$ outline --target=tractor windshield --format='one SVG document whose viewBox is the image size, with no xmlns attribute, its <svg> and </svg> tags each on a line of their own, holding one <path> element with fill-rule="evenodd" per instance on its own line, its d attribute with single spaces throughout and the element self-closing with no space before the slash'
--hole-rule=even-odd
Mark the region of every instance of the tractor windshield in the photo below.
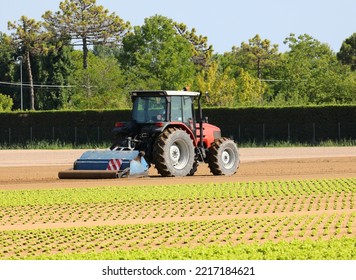
<svg viewBox="0 0 356 280">
<path fill-rule="evenodd" d="M 144 97 L 135 97 L 133 104 L 133 119 L 138 123 L 147 123 L 161 121 L 166 121 L 166 109 L 167 103 L 166 98 L 161 96 L 157 97 L 158 96 L 152 97 L 153 96 L 148 97 L 146 96 Z"/>
</svg>

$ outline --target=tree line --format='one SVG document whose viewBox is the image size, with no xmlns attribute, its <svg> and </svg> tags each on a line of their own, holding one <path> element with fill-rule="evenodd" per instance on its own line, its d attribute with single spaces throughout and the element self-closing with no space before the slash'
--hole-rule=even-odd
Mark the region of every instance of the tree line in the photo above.
<svg viewBox="0 0 356 280">
<path fill-rule="evenodd" d="M 236 107 L 241 106 L 273 106 L 323 104 L 348 104 L 356 102 L 356 32 L 343 41 L 339 51 L 335 54 L 329 46 L 306 34 L 299 35 L 291 34 L 283 41 L 289 48 L 284 53 L 280 52 L 277 45 L 257 35 L 238 46 L 233 46 L 230 51 L 223 54 L 214 53 L 213 46 L 208 44 L 208 37 L 196 33 L 194 28 L 190 29 L 183 23 L 179 23 L 162 15 L 156 15 L 146 18 L 143 25 L 133 27 L 119 16 L 96 4 L 96 0 L 65 0 L 60 2 L 58 12 L 46 11 L 40 22 L 23 16 L 18 20 L 8 23 L 9 34 L 0 32 L 0 111 L 24 109 L 37 110 L 86 109 L 118 109 L 130 107 L 129 91 L 140 89 L 181 89 L 188 86 L 194 91 L 209 92 L 209 101 L 206 106 Z"/>
</svg>

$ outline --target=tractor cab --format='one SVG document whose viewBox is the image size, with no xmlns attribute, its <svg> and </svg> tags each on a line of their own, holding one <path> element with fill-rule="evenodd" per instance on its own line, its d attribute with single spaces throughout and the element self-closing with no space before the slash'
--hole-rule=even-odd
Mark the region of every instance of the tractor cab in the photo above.
<svg viewBox="0 0 356 280">
<path fill-rule="evenodd" d="M 183 122 L 194 130 L 195 128 L 191 125 L 195 122 L 194 101 L 195 97 L 199 96 L 199 93 L 195 92 L 175 91 L 136 91 L 131 93 L 133 103 L 132 120 L 139 124 L 146 124 L 158 122 Z"/>
</svg>

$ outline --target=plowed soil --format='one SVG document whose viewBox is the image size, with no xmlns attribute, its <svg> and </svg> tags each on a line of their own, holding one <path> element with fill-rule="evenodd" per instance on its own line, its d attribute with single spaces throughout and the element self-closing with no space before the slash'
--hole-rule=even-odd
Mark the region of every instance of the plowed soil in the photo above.
<svg viewBox="0 0 356 280">
<path fill-rule="evenodd" d="M 30 150 L 0 151 L 0 189 L 37 189 L 75 187 L 73 188 L 83 187 L 145 185 L 193 184 L 198 183 L 258 181 L 293 179 L 334 178 L 345 178 L 356 177 L 356 147 L 349 147 L 327 148 L 252 148 L 240 149 L 240 155 L 241 163 L 237 173 L 231 177 L 219 176 L 212 176 L 206 164 L 200 164 L 197 173 L 193 176 L 177 178 L 161 178 L 152 166 L 148 178 L 137 178 L 94 180 L 58 180 L 58 171 L 70 169 L 73 163 L 83 152 L 82 150 L 56 151 Z"/>
</svg>

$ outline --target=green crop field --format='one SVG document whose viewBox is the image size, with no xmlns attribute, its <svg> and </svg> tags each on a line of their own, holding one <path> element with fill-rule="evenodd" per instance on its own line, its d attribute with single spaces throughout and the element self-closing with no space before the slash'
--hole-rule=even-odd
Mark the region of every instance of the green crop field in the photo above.
<svg viewBox="0 0 356 280">
<path fill-rule="evenodd" d="M 347 179 L 331 179 L 211 184 L 88 188 L 37 190 L 8 190 L 0 191 L 0 259 L 268 259 L 356 259 L 356 177 Z"/>
</svg>

